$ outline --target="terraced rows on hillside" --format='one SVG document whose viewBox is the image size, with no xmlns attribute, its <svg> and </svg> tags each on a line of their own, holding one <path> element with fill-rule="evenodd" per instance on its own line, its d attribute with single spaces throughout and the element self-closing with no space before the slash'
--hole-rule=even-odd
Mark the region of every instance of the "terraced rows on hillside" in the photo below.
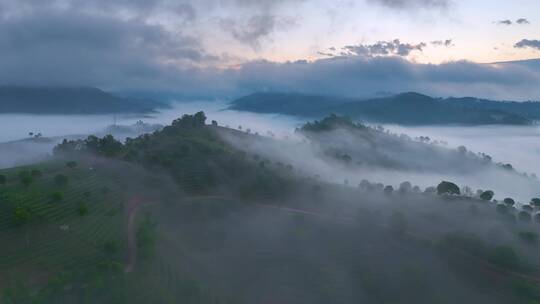
<svg viewBox="0 0 540 304">
<path fill-rule="evenodd" d="M 85 168 L 66 169 L 55 167 L 22 191 L 17 178 L 9 171 L 10 182 L 0 190 L 0 243 L 3 251 L 0 257 L 0 274 L 8 275 L 12 271 L 19 271 L 23 269 L 33 269 L 33 272 L 43 272 L 51 274 L 68 269 L 82 269 L 87 266 L 95 267 L 103 253 L 104 242 L 116 241 L 121 249 L 124 242 L 124 216 L 122 211 L 123 201 L 120 191 L 114 190 L 115 184 L 92 170 Z M 51 191 L 52 175 L 62 173 L 69 177 L 69 185 L 52 188 L 63 193 L 62 201 L 51 201 Z M 14 222 L 14 211 L 17 206 L 24 208 L 30 212 L 30 219 L 21 225 Z M 81 203 L 87 205 L 87 214 L 82 215 L 77 211 Z"/>
</svg>

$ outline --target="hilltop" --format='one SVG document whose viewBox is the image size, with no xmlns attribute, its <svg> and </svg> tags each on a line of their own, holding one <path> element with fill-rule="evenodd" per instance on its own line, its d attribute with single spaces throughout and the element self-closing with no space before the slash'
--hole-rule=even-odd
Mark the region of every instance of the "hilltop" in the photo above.
<svg viewBox="0 0 540 304">
<path fill-rule="evenodd" d="M 41 114 L 98 114 L 121 113 L 140 113 L 151 112 L 160 107 L 166 107 L 167 105 L 157 101 L 124 97 L 119 97 L 96 88 L 90 87 L 34 87 L 12 86 L 0 86 L 0 113 L 18 113 Z"/>
</svg>

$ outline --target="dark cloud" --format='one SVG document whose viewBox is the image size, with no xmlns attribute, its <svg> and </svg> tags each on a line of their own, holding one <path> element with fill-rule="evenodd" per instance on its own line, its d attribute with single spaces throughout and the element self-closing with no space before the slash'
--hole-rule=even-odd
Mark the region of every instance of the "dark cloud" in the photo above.
<svg viewBox="0 0 540 304">
<path fill-rule="evenodd" d="M 364 96 L 383 91 L 390 92 L 419 91 L 437 96 L 464 95 L 505 99 L 537 99 L 540 95 L 540 88 L 536 85 L 540 79 L 540 73 L 538 69 L 513 64 L 487 65 L 463 61 L 438 64 L 423 64 L 413 63 L 399 57 L 373 57 L 351 56 L 322 59 L 312 62 L 278 63 L 264 61 L 247 63 L 243 65 L 230 76 L 238 93 L 247 93 L 255 91 L 295 91 L 311 93 L 358 96 Z"/>
<path fill-rule="evenodd" d="M 229 33 L 239 41 L 254 46 L 271 37 L 272 32 L 290 25 L 288 19 L 275 10 L 275 6 L 288 1 L 222 0 L 207 0 L 179 2 L 160 0 L 143 1 L 113 0 L 75 0 L 71 1 L 37 0 L 0 0 L 0 84 L 39 85 L 85 85 L 120 91 L 165 91 L 193 97 L 233 97 L 259 90 L 294 91 L 341 95 L 362 96 L 381 91 L 401 92 L 414 90 L 439 96 L 458 94 L 510 99 L 519 98 L 539 99 L 540 69 L 524 65 L 507 64 L 496 67 L 466 62 L 455 62 L 440 64 L 421 64 L 410 62 L 402 58 L 426 47 L 426 43 L 407 43 L 396 40 L 328 49 L 325 53 L 332 57 L 309 62 L 305 61 L 279 63 L 264 61 L 249 62 L 229 68 L 225 66 L 227 54 L 217 56 L 206 49 L 200 34 L 191 24 L 204 21 L 205 12 L 213 10 L 228 12 L 227 19 L 231 21 Z M 534 40 L 524 40 L 515 47 L 534 47 L 538 42 Z M 169 20 L 179 20 L 181 24 L 161 24 L 156 16 Z M 446 41 L 441 40 L 441 45 L 447 45 Z"/>
<path fill-rule="evenodd" d="M 283 29 L 294 25 L 294 20 L 287 18 L 268 14 L 266 15 L 258 15 L 250 17 L 246 22 L 240 22 L 233 19 L 222 19 L 220 23 L 221 27 L 232 35 L 235 39 L 256 49 L 260 49 L 261 40 L 270 36 L 278 28 Z"/>
<path fill-rule="evenodd" d="M 68 11 L 42 11 L 39 15 L 29 14 L 0 20 L 0 54 L 0 68 L 3 72 L 0 76 L 0 83 L 57 84 L 119 86 L 123 83 L 135 83 L 158 77 L 180 67 L 192 68 L 217 59 L 204 51 L 197 39 L 179 32 L 169 32 L 159 25 L 152 25 L 136 20 L 125 20 L 103 16 L 95 16 Z"/>
<path fill-rule="evenodd" d="M 493 22 L 498 25 L 502 25 L 509 26 L 514 24 L 514 22 L 512 20 L 506 19 L 504 20 L 500 20 Z M 521 19 L 517 19 L 515 22 L 515 24 L 524 25 L 530 24 L 529 20 L 524 18 L 519 18 Z"/>
<path fill-rule="evenodd" d="M 449 47 L 453 46 L 453 42 L 452 39 L 448 39 L 444 40 L 439 40 L 431 41 L 430 43 L 435 46 L 440 46 Z"/>
<path fill-rule="evenodd" d="M 422 42 L 417 44 L 403 43 L 398 39 L 395 39 L 391 41 L 380 41 L 374 44 L 365 44 L 353 45 L 345 46 L 343 49 L 351 55 L 358 56 L 382 56 L 386 55 L 399 56 L 407 56 L 413 51 L 422 51 L 426 44 Z"/>
<path fill-rule="evenodd" d="M 523 39 L 515 44 L 514 47 L 517 48 L 532 48 L 538 50 L 540 50 L 540 40 L 535 40 Z"/>
<path fill-rule="evenodd" d="M 499 20 L 494 22 L 495 24 L 500 25 L 511 25 L 514 23 L 511 20 L 507 19 L 505 20 Z"/>
<path fill-rule="evenodd" d="M 417 7 L 424 8 L 434 8 L 445 9 L 449 7 L 452 1 L 448 0 L 368 0 L 369 2 L 378 4 L 387 7 L 395 9 L 400 9 L 419 8 Z"/>
</svg>

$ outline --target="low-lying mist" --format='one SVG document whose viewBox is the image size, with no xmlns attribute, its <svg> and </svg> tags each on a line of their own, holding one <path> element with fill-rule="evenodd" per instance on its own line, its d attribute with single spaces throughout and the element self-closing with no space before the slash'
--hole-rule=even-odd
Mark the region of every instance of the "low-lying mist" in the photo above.
<svg viewBox="0 0 540 304">
<path fill-rule="evenodd" d="M 442 180 L 450 180 L 461 186 L 469 186 L 474 189 L 490 189 L 496 191 L 496 198 L 512 197 L 526 204 L 530 198 L 540 194 L 538 181 L 492 167 L 484 167 L 472 168 L 468 163 L 458 164 L 455 159 L 436 158 L 432 160 L 429 155 L 420 155 L 412 150 L 411 154 L 393 155 L 394 158 L 400 158 L 404 164 L 409 163 L 410 167 L 394 168 L 375 166 L 345 166 L 322 159 L 320 147 L 314 146 L 293 131 L 303 123 L 301 119 L 281 115 L 259 114 L 226 110 L 227 104 L 222 101 L 192 102 L 174 103 L 172 108 L 146 115 L 115 116 L 111 115 L 96 115 L 86 116 L 72 115 L 62 116 L 13 114 L 0 117 L 3 123 L 0 132 L 0 168 L 35 162 L 47 157 L 53 147 L 65 137 L 84 137 L 91 134 L 102 134 L 111 133 L 121 139 L 136 136 L 142 132 L 111 132 L 107 127 L 115 123 L 120 126 L 131 126 L 141 119 L 144 123 L 165 125 L 184 114 L 204 110 L 209 122 L 215 120 L 221 125 L 246 132 L 257 133 L 268 138 L 281 139 L 280 141 L 267 141 L 248 146 L 256 153 L 264 157 L 292 164 L 307 174 L 336 183 L 347 183 L 352 186 L 356 186 L 364 179 L 397 187 L 402 181 L 408 181 L 423 188 L 436 185 Z M 540 150 L 540 131 L 539 127 L 489 126 L 407 127 L 392 125 L 383 127 L 396 135 L 402 133 L 414 138 L 422 136 L 430 138 L 431 142 L 439 141 L 433 149 L 452 150 L 462 145 L 474 153 L 481 152 L 491 156 L 494 162 L 511 163 L 518 172 L 540 173 L 540 165 L 535 160 Z M 333 139 L 354 147 L 356 143 L 350 138 L 337 136 Z M 41 133 L 46 140 L 28 140 L 30 131 L 36 134 Z M 429 170 L 414 163 L 419 161 L 432 162 Z M 384 153 L 392 153 L 391 148 Z"/>
</svg>

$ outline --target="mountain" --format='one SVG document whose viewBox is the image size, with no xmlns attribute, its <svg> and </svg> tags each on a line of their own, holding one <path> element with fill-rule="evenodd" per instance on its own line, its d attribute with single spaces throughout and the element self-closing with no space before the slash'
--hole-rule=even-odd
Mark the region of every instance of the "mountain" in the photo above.
<svg viewBox="0 0 540 304">
<path fill-rule="evenodd" d="M 152 112 L 155 108 L 167 106 L 166 104 L 150 100 L 123 97 L 119 97 L 103 91 L 99 89 L 90 87 L 33 87 L 11 86 L 0 86 L 0 113 L 20 113 L 43 114 L 97 114 L 120 113 L 139 113 Z"/>
<path fill-rule="evenodd" d="M 388 97 L 364 99 L 274 93 L 258 93 L 243 97 L 233 102 L 229 109 L 262 113 L 277 113 L 312 118 L 320 117 L 333 113 L 371 122 L 388 123 L 395 123 L 409 125 L 447 124 L 457 124 L 480 125 L 490 124 L 529 125 L 534 120 L 540 118 L 540 102 L 504 102 L 471 98 L 436 98 L 413 92 L 409 92 Z"/>
<path fill-rule="evenodd" d="M 346 98 L 340 98 L 328 96 L 308 95 L 293 93 L 255 93 L 250 95 L 236 99 L 229 109 L 262 113 L 277 113 L 290 115 L 307 116 L 318 116 L 321 112 L 321 110 L 329 108 L 338 104 L 343 104 L 351 101 Z"/>
</svg>

